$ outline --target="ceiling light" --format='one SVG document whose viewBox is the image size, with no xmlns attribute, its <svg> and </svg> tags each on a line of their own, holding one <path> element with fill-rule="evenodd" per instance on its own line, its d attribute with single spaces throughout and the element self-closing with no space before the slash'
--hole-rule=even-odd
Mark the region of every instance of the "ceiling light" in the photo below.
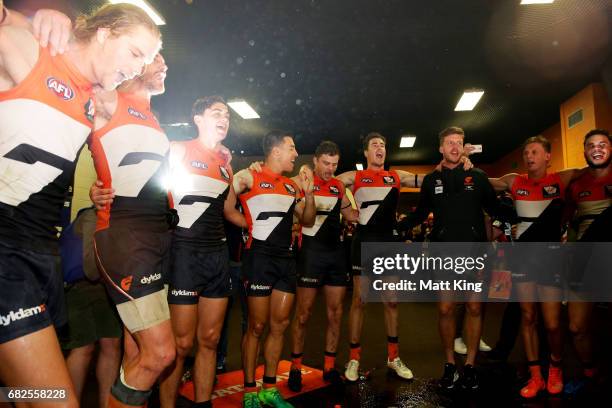
<svg viewBox="0 0 612 408">
<path fill-rule="evenodd" d="M 484 90 L 466 90 L 463 94 L 456 106 L 454 110 L 457 111 L 469 111 L 473 110 L 476 105 L 484 94 Z"/>
<path fill-rule="evenodd" d="M 538 4 L 549 4 L 554 2 L 554 0 L 521 0 L 521 5 Z"/>
<path fill-rule="evenodd" d="M 145 0 L 109 0 L 110 4 L 115 4 L 124 3 L 133 5 L 138 7 L 145 11 L 149 17 L 153 20 L 156 25 L 164 25 L 167 23 L 162 16 Z"/>
<path fill-rule="evenodd" d="M 412 148 L 414 145 L 416 141 L 416 136 L 402 136 L 401 139 L 400 144 L 400 148 Z"/>
<path fill-rule="evenodd" d="M 256 119 L 261 117 L 257 113 L 246 101 L 242 100 L 238 100 L 234 101 L 228 102 L 228 105 L 237 113 L 244 119 Z"/>
<path fill-rule="evenodd" d="M 356 165 L 356 169 L 359 170 L 363 170 L 363 164 L 361 163 L 357 163 Z"/>
</svg>

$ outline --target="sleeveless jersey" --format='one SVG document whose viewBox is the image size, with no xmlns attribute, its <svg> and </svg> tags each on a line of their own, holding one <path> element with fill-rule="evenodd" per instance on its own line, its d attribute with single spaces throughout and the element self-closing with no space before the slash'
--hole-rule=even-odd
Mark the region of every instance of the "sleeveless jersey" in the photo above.
<svg viewBox="0 0 612 408">
<path fill-rule="evenodd" d="M 520 221 L 517 227 L 517 240 L 527 242 L 558 242 L 561 238 L 561 222 L 565 193 L 565 187 L 562 183 L 558 173 L 551 173 L 538 180 L 531 179 L 526 175 L 516 176 L 511 189 L 511 193 L 515 202 L 516 212 Z"/>
<path fill-rule="evenodd" d="M 0 242 L 48 253 L 58 253 L 57 228 L 66 193 L 71 183 L 78 154 L 91 131 L 94 111 L 94 105 L 91 99 L 91 85 L 64 56 L 51 56 L 46 48 L 39 48 L 38 60 L 32 70 L 22 82 L 12 89 L 0 93 Z"/>
<path fill-rule="evenodd" d="M 239 196 L 248 225 L 249 237 L 245 247 L 277 256 L 290 256 L 292 249 L 292 230 L 294 209 L 295 205 L 302 196 L 301 190 L 293 180 L 270 171 L 267 167 L 263 167 L 261 172 L 251 171 L 253 182 L 252 188 Z"/>
<path fill-rule="evenodd" d="M 391 239 L 396 221 L 396 213 L 401 185 L 400 184 L 400 177 L 396 171 L 374 170 L 361 170 L 355 172 L 355 178 L 353 188 L 353 195 L 359 211 L 358 232 L 364 233 L 371 233 L 388 235 Z"/>
<path fill-rule="evenodd" d="M 167 228 L 166 219 L 168 204 L 167 182 L 169 141 L 150 109 L 149 101 L 118 91 L 116 110 L 107 124 L 92 134 L 90 145 L 98 178 L 104 183 L 103 188 L 115 188 L 115 197 L 112 204 L 98 213 L 97 230 L 107 228 L 114 222 L 125 222 L 141 228 L 148 224 Z"/>
<path fill-rule="evenodd" d="M 340 218 L 341 203 L 345 193 L 345 188 L 342 182 L 335 178 L 325 181 L 316 175 L 314 177 L 314 186 L 313 190 L 316 208 L 316 215 L 315 224 L 311 227 L 302 227 L 302 248 L 327 251 L 334 250 L 339 246 L 340 242 L 341 227 Z"/>
<path fill-rule="evenodd" d="M 577 213 L 576 213 L 579 223 L 578 233 L 577 237 L 579 241 L 589 230 L 594 231 L 596 226 L 606 217 L 610 217 L 609 210 L 612 203 L 612 172 L 604 177 L 595 178 L 589 171 L 569 185 L 569 195 L 576 206 Z M 608 229 L 606 237 L 600 236 L 598 240 L 605 241 L 612 241 L 612 232 Z"/>
<path fill-rule="evenodd" d="M 177 142 L 185 146 L 185 154 L 181 163 L 173 164 L 171 169 L 172 179 L 171 190 L 174 203 L 179 216 L 179 223 L 174 232 L 174 244 L 204 247 L 216 249 L 226 243 L 226 235 L 224 225 L 224 206 L 233 178 L 231 168 L 221 154 L 210 149 L 205 148 L 199 140 L 195 139 L 187 142 Z"/>
</svg>

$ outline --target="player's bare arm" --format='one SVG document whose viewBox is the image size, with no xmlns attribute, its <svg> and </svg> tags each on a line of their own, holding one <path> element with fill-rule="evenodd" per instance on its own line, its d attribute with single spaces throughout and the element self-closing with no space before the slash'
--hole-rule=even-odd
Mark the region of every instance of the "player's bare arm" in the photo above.
<svg viewBox="0 0 612 408">
<path fill-rule="evenodd" d="M 350 189 L 354 184 L 355 180 L 356 171 L 352 170 L 354 171 L 348 171 L 336 176 L 334 176 L 344 184 L 346 188 Z"/>
<path fill-rule="evenodd" d="M 343 218 L 350 222 L 357 222 L 359 217 L 359 211 L 353 207 L 352 203 L 351 203 L 346 194 L 344 194 L 341 204 L 341 214 Z"/>
<path fill-rule="evenodd" d="M 496 192 L 510 191 L 516 177 L 519 176 L 517 173 L 510 173 L 498 178 L 489 178 L 489 181 L 493 187 Z"/>
<path fill-rule="evenodd" d="M 425 175 L 418 175 L 407 171 L 401 170 L 396 170 L 400 178 L 400 183 L 402 187 L 413 188 L 417 188 L 421 186 Z"/>
<path fill-rule="evenodd" d="M 224 216 L 228 221 L 237 226 L 243 228 L 248 228 L 247 222 L 244 216 L 241 212 L 236 209 L 236 202 L 237 200 L 235 191 L 233 185 L 230 184 L 229 188 L 229 192 L 224 203 Z"/>
<path fill-rule="evenodd" d="M 38 59 L 39 46 L 37 41 L 33 34 L 27 28 L 17 25 L 11 25 L 11 10 L 4 16 L 4 21 L 0 26 L 0 91 L 5 91 L 14 87 L 23 81 L 31 71 L 35 65 Z"/>
<path fill-rule="evenodd" d="M 233 187 L 236 195 L 239 195 L 243 193 L 252 188 L 253 184 L 253 177 L 248 169 L 243 169 L 234 175 L 233 182 Z"/>
<path fill-rule="evenodd" d="M 303 172 L 300 172 L 299 176 L 301 179 L 301 188 L 304 193 L 304 199 L 297 203 L 294 209 L 294 214 L 297 218 L 300 224 L 305 227 L 310 227 L 314 225 L 316 217 L 316 206 L 314 198 L 314 180 L 312 176 L 312 172 L 310 170 L 310 178 L 307 171 Z"/>
</svg>

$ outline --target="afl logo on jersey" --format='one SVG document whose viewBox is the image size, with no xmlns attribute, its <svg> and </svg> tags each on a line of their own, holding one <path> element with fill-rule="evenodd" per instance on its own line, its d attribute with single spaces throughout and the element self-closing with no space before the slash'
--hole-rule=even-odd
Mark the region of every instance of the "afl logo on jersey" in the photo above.
<svg viewBox="0 0 612 408">
<path fill-rule="evenodd" d="M 517 189 L 516 194 L 518 196 L 529 196 L 530 193 L 529 190 L 525 189 Z"/>
<path fill-rule="evenodd" d="M 545 186 L 542 189 L 544 198 L 548 198 L 555 197 L 559 195 L 559 188 L 557 184 L 553 185 Z"/>
<path fill-rule="evenodd" d="M 49 77 L 47 80 L 47 87 L 52 91 L 59 97 L 67 101 L 73 99 L 74 95 L 74 91 L 67 85 L 61 81 L 53 77 Z"/>
<path fill-rule="evenodd" d="M 369 184 L 373 183 L 373 180 L 369 178 L 362 178 L 361 181 L 363 183 Z"/>
<path fill-rule="evenodd" d="M 266 182 L 262 182 L 258 185 L 262 188 L 265 189 L 272 189 L 274 188 L 273 184 Z"/>
<path fill-rule="evenodd" d="M 395 180 L 393 176 L 383 176 L 383 182 L 386 184 L 394 184 L 395 182 Z"/>
<path fill-rule="evenodd" d="M 142 120 L 146 120 L 147 119 L 146 115 L 143 114 L 135 109 L 131 107 L 128 108 L 128 113 L 133 116 L 137 118 Z"/>
<path fill-rule="evenodd" d="M 585 191 L 581 191 L 578 195 L 579 198 L 582 198 L 591 196 L 591 191 L 587 191 L 589 190 Z"/>
<path fill-rule="evenodd" d="M 292 185 L 288 184 L 285 183 L 284 185 L 286 189 L 289 194 L 294 195 L 296 194 L 296 191 Z"/>
<path fill-rule="evenodd" d="M 219 166 L 220 172 L 223 178 L 225 178 L 227 180 L 231 179 L 230 178 L 229 172 L 223 166 Z"/>
<path fill-rule="evenodd" d="M 335 195 L 339 195 L 339 189 L 335 186 L 330 186 L 329 189 L 331 193 Z"/>
</svg>

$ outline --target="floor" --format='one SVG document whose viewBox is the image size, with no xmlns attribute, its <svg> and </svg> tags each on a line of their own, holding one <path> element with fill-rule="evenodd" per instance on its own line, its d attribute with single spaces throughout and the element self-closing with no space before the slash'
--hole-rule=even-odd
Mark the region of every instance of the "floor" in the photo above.
<svg viewBox="0 0 612 408">
<path fill-rule="evenodd" d="M 612 406 L 603 400 L 609 398 L 605 391 L 612 383 L 608 372 L 612 358 L 610 351 L 602 346 L 611 344 L 612 325 L 606 308 L 596 308 L 596 335 L 603 379 L 596 392 L 577 401 L 544 396 L 533 401 L 520 401 L 517 392 L 525 378 L 523 351 L 519 340 L 507 364 L 487 362 L 485 352 L 478 356 L 481 390 L 477 393 L 457 393 L 448 395 L 440 394 L 435 385 L 435 379 L 441 375 L 444 362 L 437 329 L 437 313 L 434 303 L 405 303 L 400 305 L 400 355 L 416 376 L 412 382 L 401 381 L 389 375 L 386 368 L 386 341 L 381 304 L 369 304 L 366 311 L 362 344 L 362 368 L 371 370 L 371 378 L 339 389 L 328 387 L 290 400 L 297 407 L 431 407 L 504 407 L 508 406 L 529 407 Z M 324 303 L 322 299 L 315 306 L 307 334 L 308 339 L 304 353 L 304 364 L 315 367 L 322 367 L 325 326 Z M 236 351 L 227 357 L 227 370 L 240 369 L 240 347 L 239 306 L 231 310 L 229 349 Z M 488 304 L 486 313 L 483 337 L 491 346 L 496 341 L 503 309 L 503 304 Z M 348 302 L 345 302 L 345 311 L 341 341 L 338 353 L 338 367 L 345 365 L 348 355 L 348 345 L 346 337 Z M 570 342 L 566 341 L 565 377 L 570 379 L 577 370 L 578 364 Z M 92 375 L 87 385 L 83 401 L 83 407 L 96 407 L 96 385 Z M 290 352 L 286 341 L 283 357 L 288 360 Z M 156 402 L 152 401 L 149 407 L 156 407 Z"/>
</svg>

